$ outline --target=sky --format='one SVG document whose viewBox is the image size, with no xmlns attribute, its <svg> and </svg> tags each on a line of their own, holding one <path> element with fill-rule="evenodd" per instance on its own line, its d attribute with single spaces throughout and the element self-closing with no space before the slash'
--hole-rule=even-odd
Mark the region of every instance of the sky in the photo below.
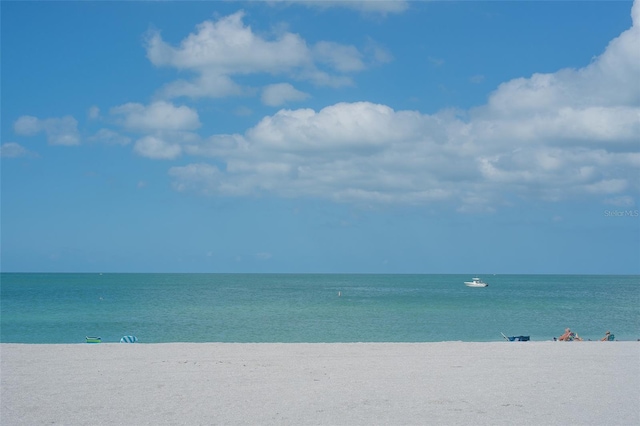
<svg viewBox="0 0 640 426">
<path fill-rule="evenodd" d="M 274 1 L 250 2 L 1 2 L 1 271 L 9 272 L 418 273 L 503 274 L 640 274 L 640 0 L 579 2 L 473 1 L 366 2 Z"/>
</svg>

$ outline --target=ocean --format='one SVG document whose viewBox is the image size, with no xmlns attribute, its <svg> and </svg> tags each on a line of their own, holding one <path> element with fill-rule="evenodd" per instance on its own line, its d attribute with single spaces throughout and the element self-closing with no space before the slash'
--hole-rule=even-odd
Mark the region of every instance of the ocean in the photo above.
<svg viewBox="0 0 640 426">
<path fill-rule="evenodd" d="M 529 335 L 532 341 L 551 340 L 569 327 L 585 340 L 598 340 L 609 330 L 620 340 L 640 339 L 640 276 L 522 275 L 498 275 L 480 276 L 490 285 L 485 288 L 468 288 L 463 283 L 473 277 L 466 275 L 271 274 L 237 274 L 1 273 L 0 278 L 0 341 L 4 343 L 84 343 L 86 336 L 100 336 L 103 342 L 118 342 L 123 335 L 134 335 L 142 343 L 175 342 L 376 342 L 504 341 L 502 335 Z"/>
</svg>

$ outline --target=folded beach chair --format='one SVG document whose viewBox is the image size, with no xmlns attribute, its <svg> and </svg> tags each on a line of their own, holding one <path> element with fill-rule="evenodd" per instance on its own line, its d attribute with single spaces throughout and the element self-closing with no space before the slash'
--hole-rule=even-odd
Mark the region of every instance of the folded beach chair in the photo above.
<svg viewBox="0 0 640 426">
<path fill-rule="evenodd" d="M 509 341 L 530 341 L 530 336 L 522 336 L 524 335 L 518 336 L 507 336 L 503 333 L 501 333 L 504 338 Z"/>
</svg>

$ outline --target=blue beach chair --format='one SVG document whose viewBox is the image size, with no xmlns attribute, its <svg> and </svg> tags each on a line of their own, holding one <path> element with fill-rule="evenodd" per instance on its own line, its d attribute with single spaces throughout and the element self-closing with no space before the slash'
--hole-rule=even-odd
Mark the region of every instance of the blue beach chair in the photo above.
<svg viewBox="0 0 640 426">
<path fill-rule="evenodd" d="M 605 338 L 601 339 L 601 341 L 614 341 L 616 336 L 608 331 L 607 331 L 605 335 Z"/>
<path fill-rule="evenodd" d="M 501 333 L 504 338 L 509 341 L 530 341 L 530 336 L 522 336 L 524 335 L 516 336 L 507 336 L 503 333 Z"/>
</svg>

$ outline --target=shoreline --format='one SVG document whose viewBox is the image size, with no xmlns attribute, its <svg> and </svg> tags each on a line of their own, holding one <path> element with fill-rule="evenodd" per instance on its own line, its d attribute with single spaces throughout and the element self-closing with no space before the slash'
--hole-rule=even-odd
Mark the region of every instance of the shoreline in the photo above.
<svg viewBox="0 0 640 426">
<path fill-rule="evenodd" d="M 640 423 L 640 362 L 640 343 L 633 341 L 564 343 L 551 341 L 529 342 L 453 342 L 416 343 L 202 343 L 0 344 L 0 380 L 2 386 L 0 424 L 23 425 L 53 423 L 76 425 L 155 424 L 251 424 L 402 425 L 425 424 L 536 424 L 626 425 Z"/>
</svg>

